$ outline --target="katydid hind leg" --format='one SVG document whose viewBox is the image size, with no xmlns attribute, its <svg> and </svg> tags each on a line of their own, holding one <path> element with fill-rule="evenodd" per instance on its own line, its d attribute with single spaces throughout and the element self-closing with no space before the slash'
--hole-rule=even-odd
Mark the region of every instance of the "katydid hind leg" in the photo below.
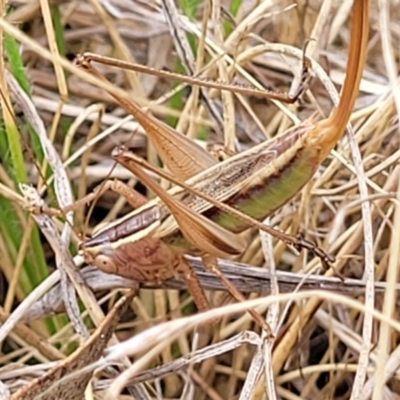
<svg viewBox="0 0 400 400">
<path fill-rule="evenodd" d="M 164 70 L 158 70 L 142 65 L 119 60 L 104 56 L 100 56 L 94 53 L 86 52 L 78 57 L 75 62 L 80 65 L 84 63 L 89 64 L 93 62 L 116 67 L 160 77 L 170 80 L 175 80 L 189 84 L 208 88 L 227 91 L 242 95 L 246 95 L 280 101 L 280 102 L 292 104 L 304 93 L 312 76 L 310 72 L 311 68 L 311 62 L 305 53 L 308 41 L 305 43 L 302 64 L 302 69 L 298 86 L 293 94 L 278 91 L 271 89 L 261 89 L 252 85 L 241 85 L 212 80 L 199 76 L 188 76 Z"/>
<path fill-rule="evenodd" d="M 152 172 L 153 172 L 175 184 L 185 189 L 199 197 L 204 199 L 218 208 L 246 222 L 251 226 L 261 230 L 267 233 L 289 245 L 294 247 L 299 250 L 306 249 L 310 251 L 321 260 L 326 269 L 335 261 L 335 257 L 325 252 L 322 248 L 318 247 L 315 243 L 301 239 L 295 236 L 279 231 L 260 222 L 231 207 L 204 194 L 193 187 L 189 187 L 186 183 L 176 179 L 175 177 L 166 171 L 160 170 L 149 164 L 146 161 L 123 149 L 120 149 L 112 155 L 119 163 L 130 170 L 142 180 L 153 186 L 156 184 L 149 180 L 148 176 L 144 175 L 140 167 L 143 167 Z M 164 192 L 160 192 L 159 188 L 153 187 L 156 192 L 163 201 L 168 201 Z M 209 221 L 208 225 L 210 232 L 215 223 Z M 236 235 L 235 244 L 239 237 Z M 220 255 L 208 252 L 216 256 Z"/>
<path fill-rule="evenodd" d="M 128 98 L 117 96 L 110 92 L 108 93 L 129 113 L 133 116 L 146 132 L 152 143 L 156 149 L 159 156 L 171 172 L 185 180 L 217 163 L 217 160 L 209 153 L 190 138 L 175 130 L 144 111 L 134 102 Z M 103 81 L 108 82 L 106 78 L 90 64 L 90 60 L 80 57 L 75 60 L 76 64 L 94 76 Z"/>
</svg>

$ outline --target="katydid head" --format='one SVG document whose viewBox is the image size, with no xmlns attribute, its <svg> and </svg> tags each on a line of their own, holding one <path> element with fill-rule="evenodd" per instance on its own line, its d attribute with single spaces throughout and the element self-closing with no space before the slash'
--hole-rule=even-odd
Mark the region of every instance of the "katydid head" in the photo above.
<svg viewBox="0 0 400 400">
<path fill-rule="evenodd" d="M 117 275 L 140 282 L 160 282 L 174 276 L 174 267 L 179 265 L 180 255 L 176 253 L 166 244 L 160 239 L 148 235 L 136 241 L 126 242 L 116 247 L 110 243 L 105 243 L 101 245 L 87 246 L 83 242 L 81 247 L 82 255 L 87 263 L 95 266 L 106 273 Z"/>
<path fill-rule="evenodd" d="M 153 202 L 98 230 L 90 239 L 80 243 L 79 249 L 87 264 L 93 265 L 106 273 L 115 274 L 141 282 L 151 282 L 163 280 L 173 276 L 173 268 L 179 261 L 179 255 L 170 249 L 160 238 L 153 236 L 160 224 L 159 208 Z"/>
<path fill-rule="evenodd" d="M 100 249 L 96 248 L 85 248 L 84 241 L 81 246 L 80 250 L 83 256 L 86 263 L 92 265 L 96 267 L 102 271 L 109 274 L 115 274 L 118 272 L 118 268 L 112 256 L 112 249 L 107 250 L 107 246 L 104 246 Z"/>
<path fill-rule="evenodd" d="M 117 273 L 117 268 L 115 263 L 112 258 L 112 248 L 109 242 L 96 240 L 97 235 L 104 229 L 106 228 L 106 224 L 101 226 L 96 227 L 94 231 L 91 239 L 87 239 L 80 242 L 78 246 L 79 252 L 83 257 L 85 261 L 88 265 L 92 265 L 96 267 L 102 271 L 106 273 L 113 274 Z"/>
</svg>

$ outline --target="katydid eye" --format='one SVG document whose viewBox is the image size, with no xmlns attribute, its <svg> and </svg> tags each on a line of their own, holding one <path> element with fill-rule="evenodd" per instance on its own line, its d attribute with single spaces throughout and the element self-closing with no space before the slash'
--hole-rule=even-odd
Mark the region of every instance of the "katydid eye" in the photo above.
<svg viewBox="0 0 400 400">
<path fill-rule="evenodd" d="M 95 260 L 95 263 L 96 267 L 103 271 L 103 272 L 111 274 L 115 274 L 117 272 L 117 268 L 115 263 L 114 262 L 110 257 L 103 255 L 98 255 Z"/>
</svg>

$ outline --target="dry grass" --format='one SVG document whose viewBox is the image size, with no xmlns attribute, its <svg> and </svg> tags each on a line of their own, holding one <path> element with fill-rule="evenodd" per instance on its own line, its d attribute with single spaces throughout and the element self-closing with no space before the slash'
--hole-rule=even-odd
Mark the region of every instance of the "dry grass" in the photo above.
<svg viewBox="0 0 400 400">
<path fill-rule="evenodd" d="M 276 336 L 267 342 L 241 304 L 224 306 L 228 299 L 219 291 L 209 291 L 213 304 L 220 305 L 208 314 L 196 315 L 192 300 L 184 290 L 138 290 L 110 342 L 107 357 L 94 365 L 101 368 L 84 394 L 78 385 L 84 374 L 74 376 L 68 373 L 96 360 L 102 349 L 98 338 L 113 331 L 111 316 L 96 333 L 85 351 L 72 353 L 93 332 L 128 287 L 138 288 L 133 284 L 96 273 L 89 286 L 96 289 L 96 296 L 83 282 L 68 252 L 68 227 L 39 213 L 35 218 L 41 229 L 40 237 L 32 218 L 21 212 L 27 201 L 21 197 L 17 182 L 29 182 L 37 188 L 48 206 L 61 207 L 71 203 L 70 186 L 74 198 L 80 198 L 108 177 L 118 177 L 144 190 L 128 172 L 112 163 L 109 155 L 114 146 L 124 144 L 156 165 L 157 156 L 141 128 L 100 88 L 93 86 L 79 69 L 59 57 L 88 51 L 146 65 L 153 68 L 185 71 L 179 57 L 190 53 L 170 31 L 160 6 L 154 2 L 99 0 L 57 2 L 23 0 L 10 2 L 15 8 L 1 24 L 4 34 L 17 40 L 31 98 L 25 96 L 4 69 L 11 70 L 14 62 L 6 47 L 0 67 L 2 95 L 2 129 L 0 179 L 0 264 L 3 280 L 1 320 L 0 339 L 3 343 L 0 376 L 5 393 L 23 389 L 12 398 L 35 398 L 33 388 L 62 387 L 60 380 L 68 370 L 67 393 L 53 389 L 41 398 L 112 398 L 163 399 L 366 399 L 399 398 L 399 327 L 396 307 L 400 243 L 399 172 L 399 126 L 400 96 L 398 74 L 400 25 L 397 0 L 378 9 L 374 1 L 371 7 L 369 51 L 358 100 L 351 120 L 352 128 L 304 190 L 267 222 L 282 231 L 303 235 L 337 257 L 336 269 L 349 278 L 365 279 L 366 295 L 354 299 L 324 290 L 320 282 L 307 286 L 308 278 L 299 274 L 320 272 L 319 259 L 307 253 L 296 254 L 282 243 L 253 231 L 249 236 L 251 243 L 238 262 L 272 270 L 266 278 L 261 268 L 250 269 L 264 284 L 257 288 L 239 267 L 228 263 L 225 270 L 239 286 L 255 303 L 265 315 Z M 351 2 L 312 1 L 307 3 L 235 1 L 205 3 L 192 0 L 171 13 L 189 35 L 189 43 L 196 49 L 189 76 L 201 70 L 208 78 L 248 83 L 232 66 L 232 60 L 262 85 L 286 91 L 298 77 L 303 44 L 308 37 L 319 38 L 306 49 L 317 75 L 306 94 L 293 106 L 212 90 L 204 90 L 217 118 L 211 118 L 205 102 L 198 102 L 199 89 L 186 89 L 171 97 L 172 83 L 157 77 L 98 66 L 116 87 L 131 94 L 134 100 L 203 145 L 218 144 L 242 150 L 278 134 L 317 111 L 326 116 L 337 99 L 334 89 L 342 85 L 347 56 Z M 76 211 L 73 223 L 72 254 L 76 253 L 77 234 L 88 233 L 99 223 L 115 219 L 129 209 L 124 200 L 108 193 L 96 202 L 88 227 L 85 222 L 88 209 Z M 51 178 L 52 171 L 39 172 L 40 146 L 57 180 L 48 191 L 41 177 Z M 196 324 L 213 315 L 222 316 L 221 322 L 208 329 L 195 329 Z M 205 287 L 216 290 L 221 285 L 198 266 Z M 62 359 L 62 363 L 76 367 L 43 375 Z M 60 309 L 64 297 L 67 317 L 42 317 Z M 234 25 L 223 12 L 238 3 Z M 273 269 L 291 271 L 292 286 L 284 286 L 284 276 Z M 384 294 L 374 290 L 374 281 L 386 281 Z M 261 44 L 272 51 L 256 54 L 252 49 Z M 62 283 L 37 304 L 38 300 L 61 279 Z M 181 282 L 170 282 L 165 286 L 182 288 Z M 29 134 L 28 122 L 40 138 Z M 5 107 L 7 97 L 14 115 Z M 341 291 L 336 279 L 333 291 Z M 260 297 L 269 289 L 273 295 Z M 39 375 L 48 381 L 34 381 Z M 329 95 L 324 85 L 332 85 Z M 309 290 L 297 291 L 297 285 Z"/>
</svg>

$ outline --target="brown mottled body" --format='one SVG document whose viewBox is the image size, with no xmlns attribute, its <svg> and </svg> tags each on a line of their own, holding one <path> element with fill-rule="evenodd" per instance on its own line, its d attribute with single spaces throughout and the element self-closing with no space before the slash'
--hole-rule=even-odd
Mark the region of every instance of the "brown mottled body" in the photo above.
<svg viewBox="0 0 400 400">
<path fill-rule="evenodd" d="M 214 273 L 220 274 L 214 257 L 240 254 L 246 245 L 237 233 L 253 225 L 234 211 L 236 210 L 260 222 L 288 201 L 311 179 L 318 167 L 329 154 L 343 134 L 355 103 L 366 55 L 368 35 L 368 0 L 354 0 L 351 39 L 346 77 L 339 105 L 331 113 L 329 117 L 321 121 L 307 120 L 281 135 L 220 163 L 192 141 L 146 114 L 134 103 L 127 99 L 116 98 L 143 126 L 172 175 L 189 187 L 195 188 L 197 192 L 176 187 L 166 192 L 143 171 L 136 156 L 123 151 L 116 154 L 115 159 L 136 174 L 158 197 L 97 233 L 93 238 L 81 245 L 87 259 L 102 269 L 140 280 L 152 281 L 174 275 L 173 271 L 168 275 L 168 268 L 182 270 L 183 253 L 200 254 Z M 94 75 L 101 77 L 91 65 L 83 61 L 80 65 Z M 220 205 L 213 204 L 200 197 L 199 193 L 216 200 Z M 229 287 L 232 295 L 240 300 L 241 294 Z M 127 226 L 133 228 L 130 234 Z M 189 278 L 188 270 L 183 269 Z M 232 208 L 223 208 L 221 204 Z"/>
</svg>

